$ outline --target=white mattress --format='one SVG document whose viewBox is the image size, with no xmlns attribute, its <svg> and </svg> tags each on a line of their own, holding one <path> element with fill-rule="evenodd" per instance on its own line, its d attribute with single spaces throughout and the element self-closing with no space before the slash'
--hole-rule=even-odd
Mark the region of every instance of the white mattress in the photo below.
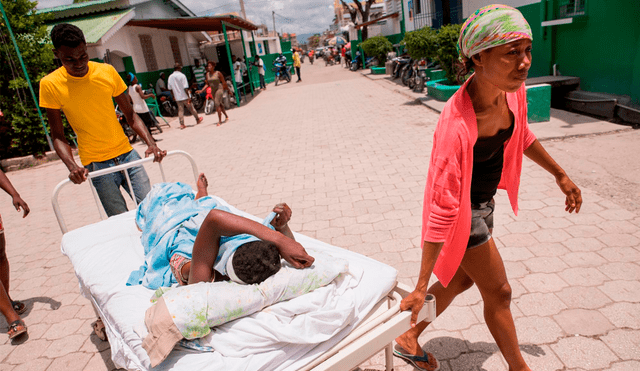
<svg viewBox="0 0 640 371">
<path fill-rule="evenodd" d="M 202 369 L 227 370 L 295 370 L 310 362 L 350 333 L 366 316 L 375 304 L 393 289 L 396 283 L 397 272 L 394 268 L 356 253 L 301 235 L 296 233 L 296 238 L 305 248 L 319 250 L 349 260 L 349 276 L 295 299 L 277 304 L 262 311 L 218 327 L 205 341 L 217 350 L 213 352 L 197 352 L 177 346 L 163 363 L 154 370 L 198 370 Z M 143 248 L 140 242 L 140 233 L 135 226 L 135 210 L 68 232 L 62 239 L 62 252 L 70 258 L 83 291 L 96 305 L 105 324 L 110 343 L 113 362 L 117 367 L 135 370 L 150 370 L 149 358 L 141 345 L 142 339 L 138 334 L 141 330 L 146 309 L 151 305 L 150 300 L 153 291 L 141 286 L 125 286 L 129 274 L 143 264 Z M 258 219 L 243 212 L 246 217 Z"/>
</svg>

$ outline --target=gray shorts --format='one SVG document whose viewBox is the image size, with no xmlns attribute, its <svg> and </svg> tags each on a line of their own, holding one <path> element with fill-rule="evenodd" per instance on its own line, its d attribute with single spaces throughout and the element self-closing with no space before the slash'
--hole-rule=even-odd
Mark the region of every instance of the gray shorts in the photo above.
<svg viewBox="0 0 640 371">
<path fill-rule="evenodd" d="M 490 201 L 478 204 L 472 204 L 472 214 L 471 229 L 467 249 L 472 249 L 488 242 L 491 238 L 490 230 L 492 230 L 494 225 L 493 220 L 493 214 L 495 207 L 495 202 L 493 199 Z"/>
</svg>

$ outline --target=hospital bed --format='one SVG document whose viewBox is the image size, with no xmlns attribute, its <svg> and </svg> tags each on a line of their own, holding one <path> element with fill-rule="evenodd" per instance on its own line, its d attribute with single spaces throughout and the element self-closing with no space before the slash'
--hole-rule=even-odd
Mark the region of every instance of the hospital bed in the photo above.
<svg viewBox="0 0 640 371">
<path fill-rule="evenodd" d="M 413 290 L 396 281 L 397 271 L 392 267 L 361 255 L 296 233 L 296 238 L 305 248 L 321 250 L 349 261 L 349 285 L 343 279 L 294 299 L 276 304 L 260 312 L 217 327 L 206 341 L 216 351 L 200 352 L 177 345 L 167 359 L 153 370 L 193 370 L 204 369 L 231 370 L 288 370 L 318 371 L 325 370 L 350 371 L 385 348 L 386 371 L 393 369 L 392 341 L 410 328 L 410 312 L 401 312 L 399 308 L 401 299 Z M 135 226 L 135 210 L 107 219 L 102 209 L 92 182 L 87 182 L 95 199 L 102 221 L 69 231 L 58 201 L 60 191 L 71 183 L 68 179 L 57 184 L 52 196 L 52 205 L 63 235 L 61 246 L 62 251 L 72 262 L 83 295 L 90 300 L 97 314 L 103 319 L 111 348 L 112 360 L 117 367 L 133 370 L 146 370 L 152 368 L 142 344 L 145 311 L 152 305 L 150 301 L 153 291 L 141 286 L 125 286 L 128 275 L 143 263 L 143 248 L 140 242 L 140 233 Z M 152 157 L 90 173 L 89 179 L 105 174 L 119 171 L 150 162 Z M 198 176 L 197 164 L 187 152 L 171 150 L 164 162 L 179 157 L 187 158 L 196 181 Z M 419 316 L 419 320 L 435 318 L 435 299 L 429 295 Z M 161 162 L 159 168 L 162 181 L 166 181 L 165 171 Z M 257 220 L 255 216 L 241 212 L 246 217 Z M 129 185 L 130 180 L 124 170 Z"/>
</svg>

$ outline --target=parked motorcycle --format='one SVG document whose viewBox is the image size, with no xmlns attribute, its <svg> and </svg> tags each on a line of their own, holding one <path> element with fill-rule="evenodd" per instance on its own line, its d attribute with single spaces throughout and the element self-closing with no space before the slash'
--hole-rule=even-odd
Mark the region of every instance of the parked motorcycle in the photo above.
<svg viewBox="0 0 640 371">
<path fill-rule="evenodd" d="M 200 94 L 197 93 L 197 85 L 193 84 L 190 90 L 191 92 L 191 98 L 192 104 L 194 107 L 196 111 L 200 110 L 204 105 L 206 99 L 206 93 L 204 92 Z"/>
<path fill-rule="evenodd" d="M 426 71 L 427 67 L 427 63 L 425 59 L 421 59 L 421 60 L 417 62 L 414 68 L 414 78 L 413 91 L 420 93 L 424 92 L 425 84 L 427 80 Z"/>
<path fill-rule="evenodd" d="M 412 60 L 408 55 L 404 54 L 393 59 L 392 62 L 393 62 L 392 67 L 393 69 L 392 78 L 395 79 L 399 78 L 401 76 L 402 70 L 405 66 L 412 63 Z"/>
<path fill-rule="evenodd" d="M 129 143 L 134 143 L 137 139 L 137 135 L 133 129 L 128 125 L 125 115 L 120 111 L 118 105 L 116 105 L 115 110 L 116 115 L 119 122 L 126 136 L 129 141 Z"/>
<path fill-rule="evenodd" d="M 280 56 L 274 60 L 273 72 L 275 72 L 275 86 L 277 86 L 280 80 L 285 80 L 290 83 L 291 79 L 291 76 L 286 65 L 286 59 L 284 56 Z"/>
<path fill-rule="evenodd" d="M 177 104 L 171 99 L 165 96 L 159 96 L 157 100 L 158 100 L 159 108 L 163 116 L 173 117 L 177 115 L 178 109 Z M 149 84 L 150 90 L 155 92 L 153 85 L 154 84 Z"/>
<path fill-rule="evenodd" d="M 359 69 L 363 68 L 362 61 L 362 55 L 359 49 L 356 53 L 354 58 L 352 59 L 351 64 L 350 70 L 352 71 L 356 71 Z M 365 57 L 365 64 L 364 68 L 369 68 L 377 64 L 377 59 L 374 57 Z"/>
</svg>

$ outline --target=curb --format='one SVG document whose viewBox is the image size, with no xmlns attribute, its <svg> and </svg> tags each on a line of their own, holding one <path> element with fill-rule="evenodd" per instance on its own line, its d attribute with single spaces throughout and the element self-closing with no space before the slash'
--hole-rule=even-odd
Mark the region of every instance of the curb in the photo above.
<svg viewBox="0 0 640 371">
<path fill-rule="evenodd" d="M 0 160 L 0 166 L 4 172 L 9 172 L 19 170 L 36 166 L 44 164 L 49 162 L 56 161 L 60 159 L 55 151 L 49 151 L 44 154 L 44 156 L 38 157 L 31 155 L 26 156 Z M 74 156 L 77 155 L 77 149 L 73 149 L 72 152 Z"/>
</svg>

